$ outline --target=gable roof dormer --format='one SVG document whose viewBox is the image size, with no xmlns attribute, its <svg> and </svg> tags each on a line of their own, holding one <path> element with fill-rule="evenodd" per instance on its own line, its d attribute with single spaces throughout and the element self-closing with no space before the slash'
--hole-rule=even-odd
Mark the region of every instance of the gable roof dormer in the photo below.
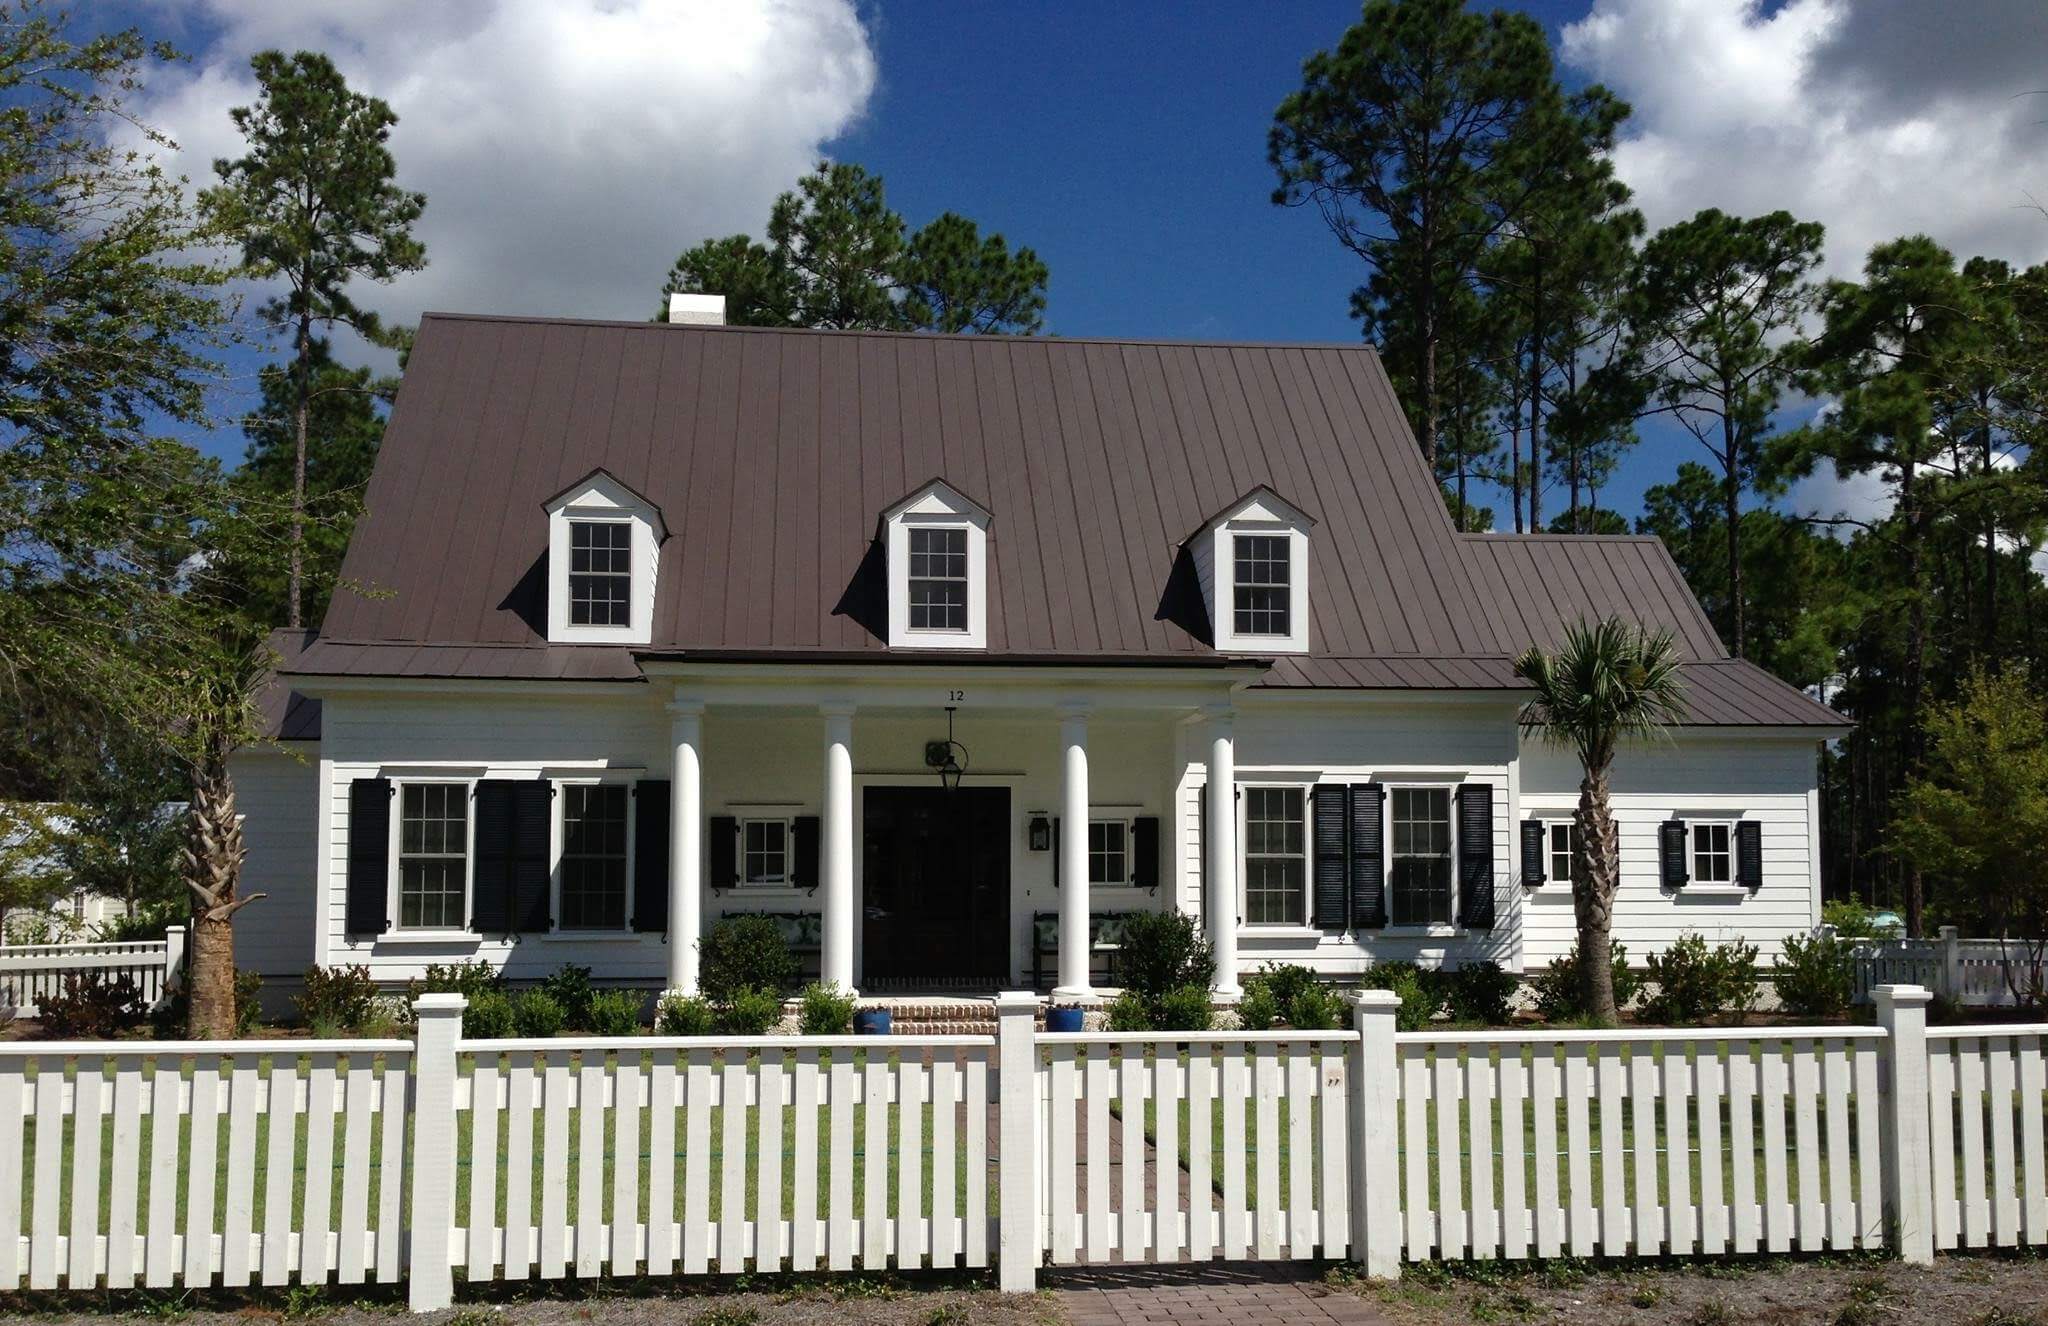
<svg viewBox="0 0 2048 1326">
<path fill-rule="evenodd" d="M 658 548 L 668 538 L 661 508 L 599 466 L 542 503 L 548 522 L 548 638 L 551 643 L 648 644 L 651 640 Z"/>
<path fill-rule="evenodd" d="M 1310 532 L 1317 521 L 1267 485 L 1258 485 L 1210 518 L 1189 540 L 1212 628 L 1214 646 L 1219 653 L 1264 655 L 1308 653 Z"/>
<path fill-rule="evenodd" d="M 888 567 L 888 640 L 891 648 L 983 649 L 987 648 L 988 530 L 992 518 L 989 509 L 936 476 L 883 510 L 880 531 Z"/>
</svg>

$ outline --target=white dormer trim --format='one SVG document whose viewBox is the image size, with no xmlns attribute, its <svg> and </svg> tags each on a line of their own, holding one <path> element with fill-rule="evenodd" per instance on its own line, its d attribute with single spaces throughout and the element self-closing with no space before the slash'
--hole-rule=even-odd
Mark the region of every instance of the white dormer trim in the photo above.
<svg viewBox="0 0 2048 1326">
<path fill-rule="evenodd" d="M 650 644 L 659 545 L 667 536 L 659 508 L 602 469 L 594 470 L 543 504 L 549 520 L 548 565 L 548 637 L 551 643 Z M 629 620 L 625 626 L 572 624 L 570 585 L 572 525 L 584 521 L 607 524 L 622 524 L 630 527 L 630 563 Z"/>
<path fill-rule="evenodd" d="M 888 568 L 888 630 L 890 647 L 922 649 L 985 649 L 987 645 L 987 544 L 991 512 L 942 480 L 932 479 L 884 511 L 881 521 Z M 913 629 L 910 623 L 910 532 L 917 527 L 964 530 L 967 559 L 967 623 L 964 630 Z"/>
<path fill-rule="evenodd" d="M 1215 647 L 1219 653 L 1263 656 L 1306 653 L 1310 650 L 1309 613 L 1310 532 L 1314 519 L 1266 486 L 1253 489 L 1207 523 L 1191 541 L 1200 585 L 1209 611 Z M 1239 535 L 1280 537 L 1287 539 L 1288 563 L 1289 630 L 1285 634 L 1241 633 L 1236 629 L 1235 598 L 1236 539 Z"/>
</svg>

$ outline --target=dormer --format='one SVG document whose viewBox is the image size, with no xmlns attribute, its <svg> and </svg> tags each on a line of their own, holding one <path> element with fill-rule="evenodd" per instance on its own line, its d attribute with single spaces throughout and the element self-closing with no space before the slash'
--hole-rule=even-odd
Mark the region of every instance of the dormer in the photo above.
<svg viewBox="0 0 2048 1326">
<path fill-rule="evenodd" d="M 658 549 L 667 536 L 660 508 L 599 467 L 542 504 L 549 522 L 548 563 L 548 637 L 551 643 L 650 643 Z"/>
<path fill-rule="evenodd" d="M 889 578 L 888 603 L 889 643 L 892 648 L 943 648 L 984 649 L 987 644 L 987 545 L 990 511 L 936 477 L 885 510 L 880 518 Z"/>
<path fill-rule="evenodd" d="M 1212 626 L 1214 646 L 1219 653 L 1262 655 L 1306 653 L 1309 649 L 1309 533 L 1316 521 L 1263 484 L 1247 493 L 1204 525 L 1190 541 L 1196 568 Z"/>
</svg>

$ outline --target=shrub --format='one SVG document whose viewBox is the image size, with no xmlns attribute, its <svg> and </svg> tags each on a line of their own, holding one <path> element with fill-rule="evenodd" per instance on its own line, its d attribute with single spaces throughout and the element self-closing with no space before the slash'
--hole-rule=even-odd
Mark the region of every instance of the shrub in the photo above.
<svg viewBox="0 0 2048 1326">
<path fill-rule="evenodd" d="M 237 1038 L 250 1037 L 260 1024 L 262 1011 L 260 996 L 263 978 L 259 972 L 237 969 L 234 987 Z"/>
<path fill-rule="evenodd" d="M 1327 1030 L 1341 1026 L 1345 1018 L 1346 1004 L 1340 993 L 1333 988 L 1318 984 L 1311 984 L 1299 990 L 1286 1005 L 1286 1018 L 1292 1027 L 1299 1030 Z"/>
<path fill-rule="evenodd" d="M 501 971 L 486 962 L 471 961 L 451 964 L 429 964 L 423 978 L 408 982 L 405 1001 L 409 1009 L 413 1000 L 426 993 L 454 993 L 463 995 L 472 1005 L 485 993 L 505 993 L 506 983 Z"/>
<path fill-rule="evenodd" d="M 292 998 L 292 1002 L 300 1020 L 315 1036 L 326 1037 L 359 1033 L 378 1013 L 376 985 L 367 967 L 359 965 L 322 967 L 316 965 L 305 972 L 302 992 Z"/>
<path fill-rule="evenodd" d="M 1442 973 L 1437 985 L 1443 994 L 1446 1009 L 1453 1022 L 1503 1025 L 1510 1021 L 1510 1003 L 1519 984 L 1518 977 L 1501 969 L 1498 963 L 1492 961 L 1467 962 L 1455 970 Z"/>
<path fill-rule="evenodd" d="M 1257 972 L 1246 978 L 1245 985 L 1249 988 L 1256 982 L 1262 984 L 1271 991 L 1281 1015 L 1285 1016 L 1289 1008 L 1301 994 L 1317 985 L 1317 976 L 1311 968 L 1297 964 L 1267 963 Z"/>
<path fill-rule="evenodd" d="M 1162 1031 L 1204 1031 L 1212 1028 L 1213 1010 L 1209 989 L 1203 984 L 1189 984 L 1169 991 L 1154 1002 L 1151 1010 L 1154 1029 Z"/>
<path fill-rule="evenodd" d="M 525 991 L 512 1000 L 512 1020 L 517 1036 L 531 1038 L 545 1038 L 557 1035 L 566 1025 L 566 1014 L 558 1000 L 543 989 Z"/>
<path fill-rule="evenodd" d="M 592 983 L 592 971 L 590 967 L 565 964 L 543 980 L 539 988 L 555 1001 L 561 1010 L 568 1029 L 581 1031 L 590 1029 L 591 1002 L 596 992 Z"/>
<path fill-rule="evenodd" d="M 104 1039 L 141 1024 L 148 1009 L 137 983 L 127 975 L 111 976 L 106 972 L 91 971 L 64 976 L 59 992 L 38 999 L 39 1017 L 43 1034 L 56 1039 Z"/>
<path fill-rule="evenodd" d="M 1145 1032 L 1153 1029 L 1153 1014 L 1147 1000 L 1136 990 L 1126 989 L 1113 1000 L 1106 1010 L 1106 1029 L 1115 1032 Z"/>
<path fill-rule="evenodd" d="M 1270 1029 L 1280 1016 L 1280 1006 L 1269 985 L 1255 974 L 1245 978 L 1243 992 L 1237 1007 L 1240 1029 L 1248 1031 L 1265 1031 Z"/>
<path fill-rule="evenodd" d="M 624 988 L 594 992 L 587 1003 L 585 1028 L 594 1034 L 606 1036 L 631 1036 L 639 1033 L 642 1023 L 642 999 L 638 992 Z"/>
<path fill-rule="evenodd" d="M 1426 973 L 1410 962 L 1374 962 L 1360 978 L 1360 988 L 1390 990 L 1398 996 L 1400 1004 L 1396 1014 L 1396 1027 L 1404 1032 L 1424 1029 L 1434 1018 L 1442 1003 L 1435 973 Z"/>
<path fill-rule="evenodd" d="M 813 982 L 802 990 L 800 1019 L 802 1034 L 809 1036 L 841 1035 L 850 1034 L 855 1003 L 853 996 L 839 990 L 833 983 Z"/>
<path fill-rule="evenodd" d="M 766 992 L 775 997 L 794 984 L 798 970 L 777 921 L 766 915 L 727 916 L 713 925 L 700 943 L 701 988 L 705 996 L 716 1004 L 730 1004 L 744 991 Z"/>
<path fill-rule="evenodd" d="M 1575 945 L 1567 955 L 1555 959 L 1532 980 L 1532 993 L 1538 1014 L 1544 1021 L 1563 1023 L 1581 1018 L 1585 1015 L 1578 977 L 1578 953 Z M 1611 968 L 1616 1009 L 1625 1009 L 1632 1003 L 1639 988 L 1639 978 L 1627 965 L 1625 945 L 1611 941 Z"/>
<path fill-rule="evenodd" d="M 708 1002 L 698 997 L 672 993 L 663 996 L 657 1007 L 656 1027 L 659 1034 L 673 1036 L 704 1036 L 712 1034 L 716 1028 L 716 1013 Z"/>
<path fill-rule="evenodd" d="M 1831 934 L 1788 937 L 1773 973 L 1778 999 L 1787 1011 L 1805 1017 L 1835 1017 L 1844 1014 L 1850 1006 L 1854 988 L 1854 943 Z"/>
<path fill-rule="evenodd" d="M 1754 1006 L 1757 977 L 1757 948 L 1737 940 L 1714 947 L 1696 932 L 1688 931 L 1664 951 L 1646 961 L 1646 980 L 1655 983 L 1656 991 L 1644 1000 L 1643 1015 L 1646 1020 L 1673 1025 L 1700 1023 L 1726 1010 L 1737 1021 Z"/>
<path fill-rule="evenodd" d="M 179 902 L 160 902 L 140 905 L 135 911 L 111 918 L 94 928 L 92 942 L 105 943 L 143 942 L 163 940 L 169 926 L 189 924 L 189 911 Z"/>
<path fill-rule="evenodd" d="M 743 989 L 718 1007 L 719 1030 L 729 1035 L 748 1036 L 763 1036 L 780 1020 L 782 1013 L 781 1001 L 777 994 L 765 989 Z"/>
<path fill-rule="evenodd" d="M 1174 991 L 1189 986 L 1207 987 L 1214 977 L 1215 965 L 1210 945 L 1198 932 L 1194 919 L 1177 911 L 1132 913 L 1125 918 L 1118 960 L 1123 985 L 1153 1004 Z"/>
<path fill-rule="evenodd" d="M 492 990 L 481 992 L 471 999 L 463 1014 L 463 1036 L 473 1039 L 495 1039 L 511 1037 L 515 1034 L 515 1013 L 513 999 L 503 992 Z"/>
<path fill-rule="evenodd" d="M 1898 937 L 1901 927 L 1891 912 L 1882 912 L 1854 899 L 1844 899 L 1823 903 L 1822 922 L 1824 926 L 1832 927 L 1839 936 L 1849 939 L 1882 939 Z M 1880 924 L 1879 916 L 1887 918 Z"/>
</svg>

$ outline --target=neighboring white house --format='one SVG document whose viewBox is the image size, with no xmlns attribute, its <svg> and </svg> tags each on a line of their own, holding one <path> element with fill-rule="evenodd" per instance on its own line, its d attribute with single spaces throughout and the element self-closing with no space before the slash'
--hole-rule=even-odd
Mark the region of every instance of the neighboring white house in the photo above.
<svg viewBox="0 0 2048 1326">
<path fill-rule="evenodd" d="M 1846 725 L 1835 713 L 1726 653 L 1662 546 L 1650 538 L 1458 534 L 1371 349 L 842 333 L 431 315 L 423 321 L 342 575 L 368 594 L 338 593 L 318 632 L 287 638 L 271 715 L 276 744 L 237 757 L 249 852 L 244 886 L 271 895 L 237 919 L 241 960 L 275 977 L 351 962 L 398 982 L 430 963 L 482 958 L 528 978 L 576 961 L 612 981 L 693 987 L 698 936 L 721 913 L 776 912 L 825 976 L 864 992 L 1035 983 L 1075 994 L 1106 978 L 1088 959 L 1105 915 L 1173 906 L 1200 917 L 1222 959 L 1218 985 L 1276 959 L 1351 973 L 1384 958 L 1538 966 L 1572 945 L 1568 818 L 1579 771 L 1524 730 L 1512 656 L 1580 619 L 1619 613 L 1675 633 L 1690 717 L 1669 743 L 1625 755 L 1615 775 L 1624 875 L 1615 931 L 1638 959 L 1688 929 L 1776 946 L 1818 920 L 1816 748 Z"/>
<path fill-rule="evenodd" d="M 63 853 L 64 842 L 78 831 L 74 808 L 62 803 L 0 802 L 0 945 L 88 941 L 104 927 L 128 916 L 126 899 L 91 891 L 73 881 Z M 33 899 L 29 905 L 6 906 L 6 899 Z"/>
</svg>

